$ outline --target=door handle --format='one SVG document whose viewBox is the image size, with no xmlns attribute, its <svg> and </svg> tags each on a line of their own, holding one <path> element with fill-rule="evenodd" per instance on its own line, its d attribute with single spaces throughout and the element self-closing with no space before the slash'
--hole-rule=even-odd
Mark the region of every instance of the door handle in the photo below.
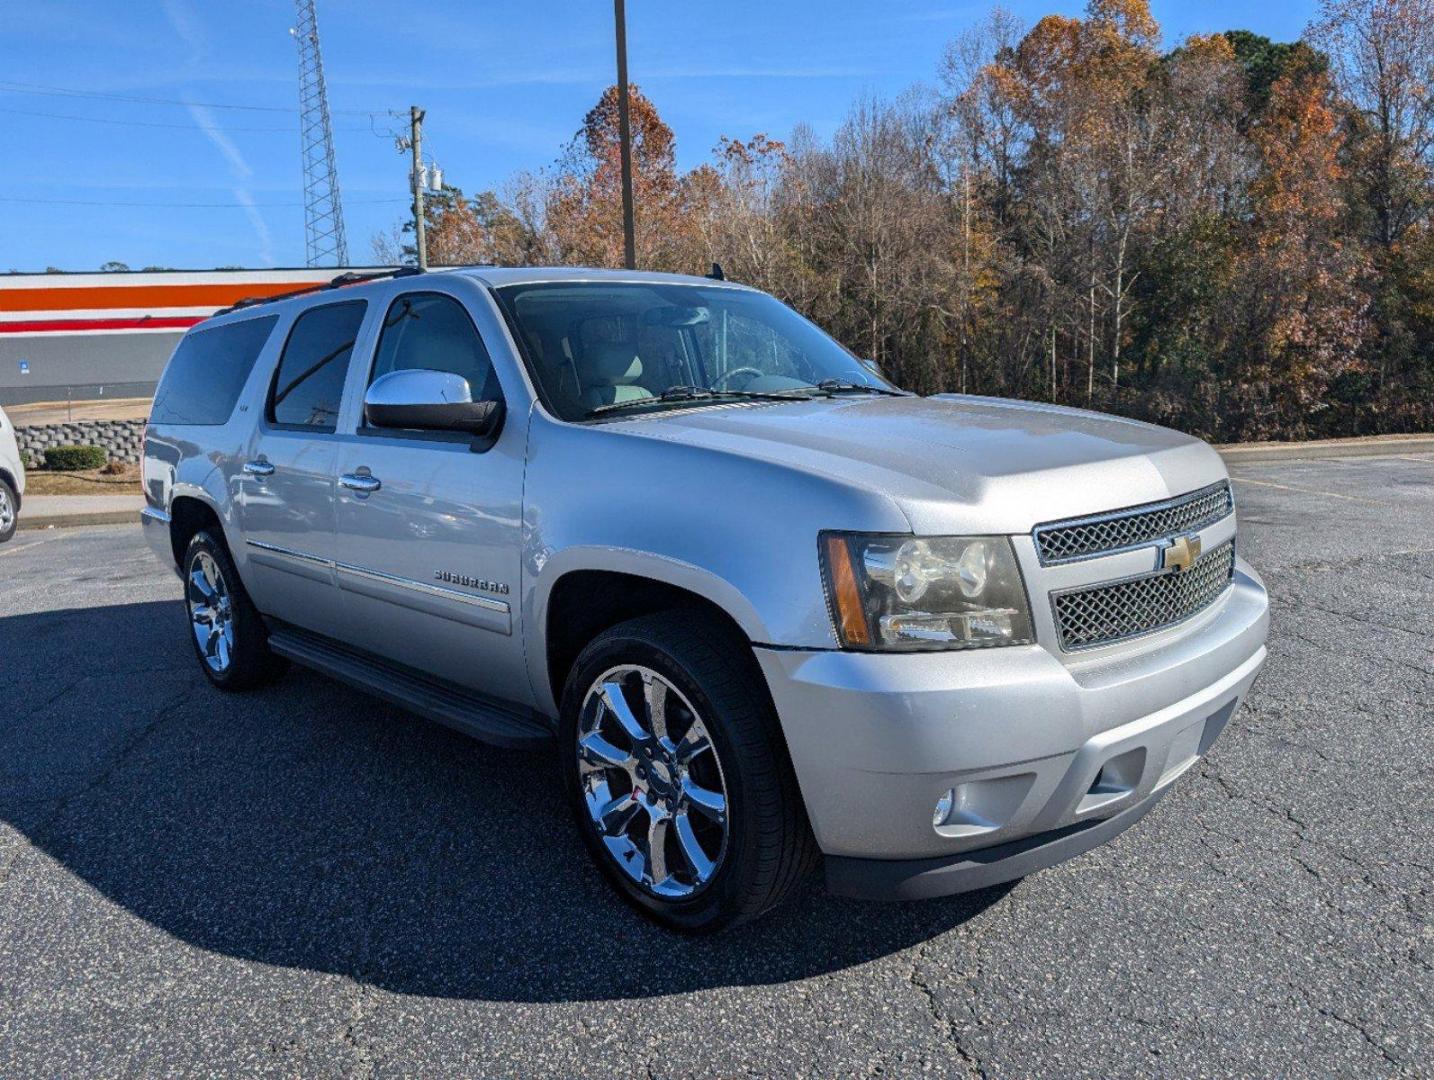
<svg viewBox="0 0 1434 1080">
<path fill-rule="evenodd" d="M 246 462 L 242 467 L 243 472 L 249 475 L 261 478 L 271 476 L 275 471 L 275 466 L 267 461 L 257 460 Z"/>
<path fill-rule="evenodd" d="M 339 480 L 340 485 L 346 488 L 362 494 L 370 494 L 377 491 L 381 488 L 381 480 L 367 473 L 351 473 L 342 475 Z"/>
</svg>

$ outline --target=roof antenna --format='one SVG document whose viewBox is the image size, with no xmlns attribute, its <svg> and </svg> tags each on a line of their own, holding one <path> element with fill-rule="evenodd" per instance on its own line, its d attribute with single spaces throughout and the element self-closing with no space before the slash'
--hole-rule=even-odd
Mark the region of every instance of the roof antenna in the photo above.
<svg viewBox="0 0 1434 1080">
<path fill-rule="evenodd" d="M 714 261 L 711 265 L 711 271 L 705 276 L 713 280 L 721 281 L 725 280 L 725 275 L 720 264 Z"/>
</svg>

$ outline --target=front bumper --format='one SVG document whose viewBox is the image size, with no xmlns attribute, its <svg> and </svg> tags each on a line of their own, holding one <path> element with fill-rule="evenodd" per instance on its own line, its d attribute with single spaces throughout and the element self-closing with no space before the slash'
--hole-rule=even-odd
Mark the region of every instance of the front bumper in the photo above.
<svg viewBox="0 0 1434 1080">
<path fill-rule="evenodd" d="M 757 648 L 772 693 L 816 838 L 827 858 L 829 885 L 839 893 L 897 898 L 942 895 L 1010 880 L 1098 845 L 1138 819 L 1212 744 L 1244 697 L 1264 660 L 1269 607 L 1263 584 L 1248 566 L 1239 561 L 1230 593 L 1206 613 L 1113 655 L 1067 664 L 1039 645 L 963 653 L 878 654 Z M 947 790 L 956 791 L 956 811 L 946 825 L 932 826 L 933 808 Z"/>
</svg>

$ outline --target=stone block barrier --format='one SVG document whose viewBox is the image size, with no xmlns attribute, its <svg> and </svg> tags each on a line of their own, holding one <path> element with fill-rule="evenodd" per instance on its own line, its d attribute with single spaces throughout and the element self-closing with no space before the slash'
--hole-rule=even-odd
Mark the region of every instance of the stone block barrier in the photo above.
<svg viewBox="0 0 1434 1080">
<path fill-rule="evenodd" d="M 112 462 L 138 463 L 142 436 L 147 420 L 98 420 L 31 426 L 16 426 L 14 430 L 21 453 L 27 456 L 31 467 L 42 467 L 46 450 L 63 445 L 90 445 L 104 448 Z"/>
</svg>

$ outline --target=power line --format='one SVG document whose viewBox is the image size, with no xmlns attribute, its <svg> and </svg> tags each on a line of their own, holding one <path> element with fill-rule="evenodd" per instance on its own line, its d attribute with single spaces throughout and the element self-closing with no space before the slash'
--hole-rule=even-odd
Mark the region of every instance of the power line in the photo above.
<svg viewBox="0 0 1434 1080">
<path fill-rule="evenodd" d="M 51 119 L 114 125 L 196 131 L 220 131 L 224 134 L 254 132 L 294 134 L 295 127 L 242 127 L 226 126 L 221 129 L 202 126 L 194 123 L 175 123 L 95 117 L 0 107 L 0 113 Z M 336 129 L 343 131 L 366 132 L 370 129 L 356 127 Z"/>
<path fill-rule="evenodd" d="M 232 110 L 271 112 L 294 115 L 297 110 L 289 107 L 207 102 L 202 102 L 71 88 L 0 80 L 0 92 L 53 96 L 91 98 L 136 103 Z M 372 110 L 348 109 L 331 111 L 342 114 L 370 116 L 375 114 Z"/>
<path fill-rule="evenodd" d="M 79 200 L 55 199 L 40 199 L 0 196 L 0 202 L 37 205 L 57 205 L 111 207 L 143 207 L 160 209 L 213 208 L 235 209 L 300 208 L 305 207 L 305 202 L 243 203 L 234 202 L 220 203 L 195 203 Z M 408 199 L 390 198 L 363 200 L 346 200 L 352 204 L 373 205 L 407 203 Z"/>
</svg>

